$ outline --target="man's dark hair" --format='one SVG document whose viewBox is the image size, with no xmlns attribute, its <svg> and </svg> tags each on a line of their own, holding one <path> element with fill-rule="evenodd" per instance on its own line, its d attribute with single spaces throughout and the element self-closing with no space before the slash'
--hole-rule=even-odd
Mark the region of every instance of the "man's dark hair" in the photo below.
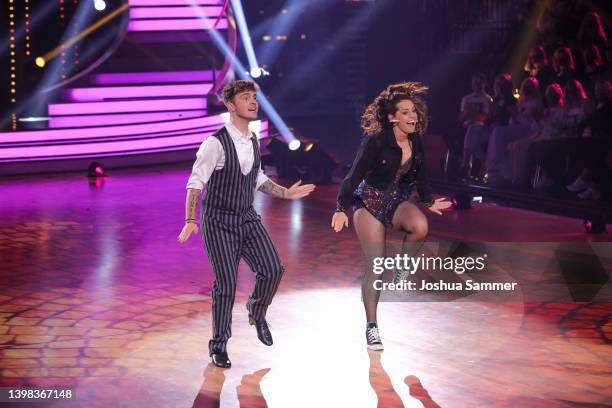
<svg viewBox="0 0 612 408">
<path fill-rule="evenodd" d="M 229 83 L 224 86 L 221 92 L 221 96 L 224 103 L 233 102 L 236 95 L 245 92 L 258 92 L 260 89 L 258 85 L 254 82 L 249 80 L 236 80 Z"/>
</svg>

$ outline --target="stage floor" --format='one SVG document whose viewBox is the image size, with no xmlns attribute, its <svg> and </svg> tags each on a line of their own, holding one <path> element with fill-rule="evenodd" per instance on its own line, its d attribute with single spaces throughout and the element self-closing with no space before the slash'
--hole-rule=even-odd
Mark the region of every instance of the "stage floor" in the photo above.
<svg viewBox="0 0 612 408">
<path fill-rule="evenodd" d="M 257 340 L 254 329 L 248 325 L 245 304 L 255 279 L 245 264 L 240 266 L 232 336 L 228 348 L 233 367 L 227 371 L 211 366 L 206 347 L 211 332 L 210 311 L 211 271 L 199 235 L 180 246 L 176 241 L 184 216 L 185 184 L 191 168 L 186 166 L 116 172 L 92 184 L 81 175 L 12 179 L 0 182 L 0 386 L 72 387 L 78 402 L 7 404 L 1 406 L 106 407 L 434 407 L 516 407 L 539 408 L 612 406 L 612 305 L 604 302 L 539 302 L 511 301 L 383 302 L 379 309 L 379 324 L 386 351 L 368 352 L 365 346 L 365 323 L 360 295 L 361 254 L 353 229 L 336 234 L 329 227 L 338 186 L 323 186 L 303 201 L 279 201 L 258 193 L 255 204 L 278 249 L 287 270 L 268 315 L 275 344 L 268 348 Z M 431 239 L 519 242 L 612 242 L 612 235 L 585 235 L 581 220 L 556 217 L 484 203 L 469 211 L 429 214 Z"/>
</svg>

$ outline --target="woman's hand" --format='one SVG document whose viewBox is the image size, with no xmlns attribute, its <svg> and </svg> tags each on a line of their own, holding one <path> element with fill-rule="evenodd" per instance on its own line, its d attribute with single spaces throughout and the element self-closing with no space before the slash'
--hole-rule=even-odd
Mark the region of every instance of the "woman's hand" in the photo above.
<svg viewBox="0 0 612 408">
<path fill-rule="evenodd" d="M 190 223 L 185 223 L 184 228 L 183 226 L 182 230 L 177 238 L 178 242 L 182 244 L 182 243 L 186 242 L 192 233 L 196 233 L 198 232 L 198 228 L 197 224 L 189 222 Z"/>
<path fill-rule="evenodd" d="M 439 215 L 443 215 L 442 214 L 441 210 L 449 209 L 452 205 L 451 201 L 447 201 L 447 198 L 439 198 L 434 201 L 434 202 L 428 209 L 433 212 Z"/>
<path fill-rule="evenodd" d="M 348 229 L 348 219 L 347 215 L 343 212 L 342 211 L 338 211 L 336 212 L 335 212 L 332 219 L 331 226 L 334 230 L 335 232 L 339 232 L 344 228 L 342 227 L 347 227 Z"/>
</svg>

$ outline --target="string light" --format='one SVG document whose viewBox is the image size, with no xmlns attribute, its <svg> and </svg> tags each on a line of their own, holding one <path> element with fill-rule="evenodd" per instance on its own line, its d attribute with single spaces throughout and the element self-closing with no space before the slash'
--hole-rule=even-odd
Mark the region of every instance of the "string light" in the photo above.
<svg viewBox="0 0 612 408">
<path fill-rule="evenodd" d="M 9 72 L 10 78 L 9 82 L 10 102 L 14 108 L 17 102 L 16 89 L 17 85 L 16 64 L 15 23 L 15 17 L 14 0 L 9 0 L 9 49 L 10 59 Z M 14 110 L 11 114 L 11 130 L 17 130 L 17 119 Z"/>
<path fill-rule="evenodd" d="M 30 17 L 29 0 L 24 0 L 25 18 L 25 33 L 26 31 L 25 40 L 25 54 L 26 56 L 30 56 L 30 37 L 29 33 Z"/>
</svg>

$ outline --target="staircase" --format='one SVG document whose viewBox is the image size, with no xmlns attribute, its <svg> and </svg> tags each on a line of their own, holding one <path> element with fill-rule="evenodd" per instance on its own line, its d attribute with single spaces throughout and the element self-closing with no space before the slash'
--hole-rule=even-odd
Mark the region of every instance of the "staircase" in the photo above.
<svg viewBox="0 0 612 408">
<path fill-rule="evenodd" d="M 229 66 L 229 61 L 221 61 L 207 32 L 214 26 L 235 50 L 236 31 L 227 19 L 231 11 L 224 0 L 129 0 L 129 19 L 123 41 L 111 56 L 92 72 L 65 85 L 59 93 L 59 100 L 48 105 L 49 129 L 0 133 L 0 175 L 77 170 L 84 170 L 94 158 L 108 168 L 155 164 L 193 159 L 195 151 L 206 137 L 223 125 L 223 118 L 218 114 L 208 114 L 208 94 L 217 91 Z M 260 137 L 267 134 L 267 121 L 253 124 Z"/>
</svg>

